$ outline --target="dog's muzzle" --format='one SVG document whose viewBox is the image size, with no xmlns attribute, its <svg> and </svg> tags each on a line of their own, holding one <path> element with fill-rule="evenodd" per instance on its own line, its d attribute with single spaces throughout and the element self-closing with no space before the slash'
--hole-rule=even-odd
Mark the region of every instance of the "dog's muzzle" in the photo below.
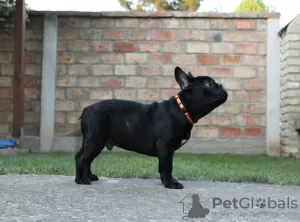
<svg viewBox="0 0 300 222">
<path fill-rule="evenodd" d="M 217 82 L 215 89 L 215 90 L 217 97 L 224 99 L 226 102 L 228 95 L 228 94 L 226 90 L 224 88 L 222 84 L 218 84 Z"/>
</svg>

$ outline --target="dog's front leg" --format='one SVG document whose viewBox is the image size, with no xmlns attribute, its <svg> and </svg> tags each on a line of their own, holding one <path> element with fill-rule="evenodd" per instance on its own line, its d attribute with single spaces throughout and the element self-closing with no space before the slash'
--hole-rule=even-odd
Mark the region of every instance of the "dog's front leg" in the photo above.
<svg viewBox="0 0 300 222">
<path fill-rule="evenodd" d="M 170 148 L 168 151 L 168 148 L 164 146 L 161 146 L 159 149 L 158 155 L 159 167 L 159 171 L 162 183 L 163 183 L 166 188 L 173 189 L 183 189 L 183 185 L 173 178 L 172 174 L 173 166 L 173 160 L 174 150 L 170 151 Z"/>
</svg>

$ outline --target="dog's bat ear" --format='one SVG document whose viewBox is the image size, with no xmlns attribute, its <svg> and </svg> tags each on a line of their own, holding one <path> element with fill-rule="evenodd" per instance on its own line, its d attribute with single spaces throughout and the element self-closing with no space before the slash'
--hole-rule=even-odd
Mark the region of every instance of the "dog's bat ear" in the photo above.
<svg viewBox="0 0 300 222">
<path fill-rule="evenodd" d="M 194 77 L 190 71 L 189 70 L 188 75 L 189 77 L 194 78 Z"/>
<path fill-rule="evenodd" d="M 192 84 L 190 80 L 191 77 L 184 72 L 180 67 L 176 66 L 174 72 L 175 78 L 177 82 L 180 86 L 181 89 L 184 90 L 188 90 L 192 88 Z"/>
</svg>

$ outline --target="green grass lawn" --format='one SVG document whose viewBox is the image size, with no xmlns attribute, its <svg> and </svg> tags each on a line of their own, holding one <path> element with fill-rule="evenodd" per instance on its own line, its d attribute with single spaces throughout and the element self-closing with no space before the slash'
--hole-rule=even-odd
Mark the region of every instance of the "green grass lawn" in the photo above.
<svg viewBox="0 0 300 222">
<path fill-rule="evenodd" d="M 260 183 L 279 184 L 300 185 L 300 161 L 292 158 L 283 158 L 264 156 L 217 155 L 209 155 L 175 154 L 174 161 L 174 169 L 173 171 L 174 177 L 180 180 L 206 180 L 217 181 L 240 182 L 251 182 Z M 74 176 L 75 172 L 74 165 L 74 153 L 52 153 L 48 154 L 34 153 L 15 156 L 0 156 L 0 174 L 14 173 L 29 174 L 57 174 Z M 115 178 L 158 178 L 157 167 L 157 159 L 133 153 L 107 153 L 105 152 L 96 158 L 92 165 L 92 170 L 96 175 L 101 176 Z"/>
</svg>

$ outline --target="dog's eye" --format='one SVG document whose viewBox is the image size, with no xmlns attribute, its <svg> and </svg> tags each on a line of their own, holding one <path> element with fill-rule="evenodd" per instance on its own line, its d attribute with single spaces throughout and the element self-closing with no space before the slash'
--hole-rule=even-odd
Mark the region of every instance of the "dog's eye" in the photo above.
<svg viewBox="0 0 300 222">
<path fill-rule="evenodd" d="M 207 82 L 206 85 L 208 87 L 212 87 L 212 83 L 211 82 Z"/>
</svg>

